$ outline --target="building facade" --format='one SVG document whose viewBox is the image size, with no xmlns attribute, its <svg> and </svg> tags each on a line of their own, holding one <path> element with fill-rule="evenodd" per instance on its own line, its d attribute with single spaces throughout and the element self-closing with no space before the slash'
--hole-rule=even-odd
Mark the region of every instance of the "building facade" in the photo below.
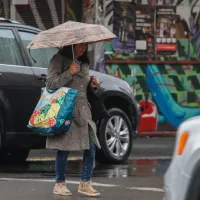
<svg viewBox="0 0 200 200">
<path fill-rule="evenodd" d="M 116 76 L 126 81 L 133 90 L 137 100 L 144 109 L 141 115 L 139 130 L 141 132 L 156 132 L 175 131 L 182 122 L 194 116 L 200 115 L 200 13 L 200 0 L 95 0 L 29 0 L 27 5 L 13 5 L 13 1 L 16 2 L 19 0 L 0 0 L 0 15 L 4 14 L 6 18 L 12 18 L 22 23 L 34 26 L 44 30 L 52 27 L 69 20 L 86 22 L 90 23 L 103 24 L 116 34 L 119 37 L 109 42 L 90 45 L 89 49 L 91 61 L 91 68 L 101 72 Z"/>
<path fill-rule="evenodd" d="M 29 25 L 40 28 L 42 30 L 48 29 L 63 23 L 68 20 L 77 21 L 87 21 L 89 16 L 90 20 L 95 18 L 90 15 L 95 12 L 90 11 L 95 7 L 94 4 L 95 1 L 91 0 L 34 0 L 0 0 L 0 15 L 6 17 L 6 18 L 15 20 L 20 22 L 20 23 Z"/>
<path fill-rule="evenodd" d="M 139 132 L 156 132 L 175 131 L 182 122 L 194 116 L 200 115 L 200 34 L 200 0 L 138 0 L 134 1 L 128 0 L 106 0 L 104 21 L 106 26 L 115 33 L 119 37 L 112 41 L 104 44 L 104 61 L 99 63 L 96 67 L 96 70 L 112 75 L 114 75 L 124 80 L 131 86 L 138 101 L 144 110 L 141 114 L 140 121 Z"/>
</svg>

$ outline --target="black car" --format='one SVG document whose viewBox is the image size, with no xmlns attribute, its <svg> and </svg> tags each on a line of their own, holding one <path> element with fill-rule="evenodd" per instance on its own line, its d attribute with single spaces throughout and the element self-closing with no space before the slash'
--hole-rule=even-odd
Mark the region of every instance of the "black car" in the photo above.
<svg viewBox="0 0 200 200">
<path fill-rule="evenodd" d="M 33 27 L 22 25 L 14 21 L 3 19 L 1 17 L 0 22 L 0 162 L 6 162 L 10 161 L 15 162 L 20 162 L 25 161 L 29 153 L 30 149 L 38 149 L 45 148 L 45 137 L 40 136 L 30 131 L 27 127 L 29 119 L 39 99 L 41 90 L 45 85 L 48 64 L 53 55 L 59 50 L 51 48 L 32 50 L 30 53 L 27 47 L 28 43 L 41 31 Z M 133 93 L 130 87 L 126 82 L 115 77 L 93 71 L 90 71 L 91 75 L 96 75 L 102 83 L 98 95 L 102 98 L 107 109 L 110 115 L 110 119 L 103 119 L 97 122 L 98 131 L 98 135 L 102 149 L 97 152 L 96 157 L 99 162 L 110 163 L 119 163 L 125 161 L 128 157 L 132 149 L 132 140 L 137 134 L 137 128 L 139 117 L 139 109 Z M 117 141 L 116 130 L 121 132 L 121 137 Z"/>
</svg>

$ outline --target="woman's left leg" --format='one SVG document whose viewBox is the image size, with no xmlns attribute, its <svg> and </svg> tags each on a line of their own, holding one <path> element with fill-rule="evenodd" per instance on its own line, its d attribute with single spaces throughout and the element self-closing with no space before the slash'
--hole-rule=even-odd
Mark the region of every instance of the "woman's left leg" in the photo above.
<svg viewBox="0 0 200 200">
<path fill-rule="evenodd" d="M 91 182 L 90 180 L 92 176 L 93 168 L 95 160 L 95 152 L 96 148 L 94 142 L 90 139 L 89 138 L 90 148 L 91 149 L 84 151 L 83 162 L 83 167 L 82 171 L 81 180 L 79 187 L 78 192 L 89 196 L 98 196 L 101 194 L 98 192 L 92 187 Z"/>
<path fill-rule="evenodd" d="M 85 150 L 84 152 L 83 159 L 83 167 L 81 177 L 81 181 L 87 182 L 88 181 L 91 179 L 93 170 L 93 166 L 95 158 L 95 146 L 94 142 L 90 139 L 89 138 L 90 148 L 89 150 Z"/>
</svg>

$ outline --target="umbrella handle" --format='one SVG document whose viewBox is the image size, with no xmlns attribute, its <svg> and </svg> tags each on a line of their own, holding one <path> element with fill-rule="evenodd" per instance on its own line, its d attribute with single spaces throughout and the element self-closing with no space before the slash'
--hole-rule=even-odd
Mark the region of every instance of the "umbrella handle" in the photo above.
<svg viewBox="0 0 200 200">
<path fill-rule="evenodd" d="M 74 48 L 72 44 L 72 48 L 73 62 L 76 63 L 78 66 L 80 72 L 80 61 L 79 63 L 76 59 L 75 61 L 74 52 Z"/>
<path fill-rule="evenodd" d="M 74 49 L 72 44 L 72 49 L 73 61 L 75 60 L 74 57 Z"/>
</svg>

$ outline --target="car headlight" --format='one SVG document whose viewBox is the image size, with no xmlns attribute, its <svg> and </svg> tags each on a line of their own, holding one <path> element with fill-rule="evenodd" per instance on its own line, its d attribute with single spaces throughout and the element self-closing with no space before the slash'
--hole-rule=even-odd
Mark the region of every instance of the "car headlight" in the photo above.
<svg viewBox="0 0 200 200">
<path fill-rule="evenodd" d="M 178 144 L 177 153 L 178 155 L 182 155 L 183 152 L 187 142 L 189 136 L 189 132 L 185 131 L 182 133 L 181 133 Z"/>
</svg>

